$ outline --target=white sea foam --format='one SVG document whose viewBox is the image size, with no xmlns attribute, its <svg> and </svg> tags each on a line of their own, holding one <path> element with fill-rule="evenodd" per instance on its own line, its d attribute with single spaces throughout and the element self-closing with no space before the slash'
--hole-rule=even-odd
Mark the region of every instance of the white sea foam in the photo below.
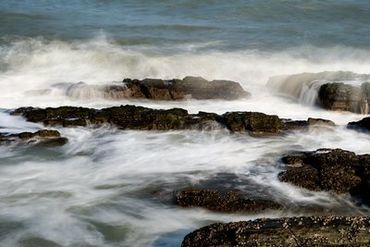
<svg viewBox="0 0 370 247">
<path fill-rule="evenodd" d="M 0 170 L 0 219 L 8 224 L 15 224 L 14 229 L 1 240 L 3 246 L 15 246 L 17 241 L 37 237 L 48 239 L 63 246 L 89 245 L 102 246 L 160 246 L 162 242 L 178 245 L 184 235 L 191 230 L 211 222 L 252 219 L 263 216 L 275 217 L 300 214 L 304 212 L 269 212 L 259 215 L 237 215 L 215 214 L 205 210 L 194 209 L 184 210 L 165 202 L 171 192 L 184 186 L 197 185 L 210 178 L 216 178 L 222 174 L 235 174 L 235 180 L 226 181 L 238 189 L 252 193 L 263 193 L 287 204 L 326 207 L 342 207 L 344 211 L 359 210 L 343 197 L 338 198 L 328 193 L 309 192 L 278 181 L 277 176 L 280 171 L 279 160 L 282 154 L 294 150 L 315 150 L 319 148 L 341 148 L 360 153 L 369 153 L 369 135 L 350 130 L 342 126 L 330 128 L 314 128 L 306 132 L 299 132 L 272 138 L 253 138 L 248 136 L 215 131 L 206 132 L 188 131 L 155 132 L 135 131 L 119 131 L 114 129 L 60 128 L 60 132 L 69 139 L 68 145 L 52 149 L 40 149 L 29 147 L 1 147 Z M 275 95 L 266 83 L 271 76 L 296 73 L 345 70 L 360 73 L 369 73 L 370 57 L 368 52 L 342 47 L 323 49 L 302 47 L 286 51 L 270 53 L 254 51 L 226 52 L 195 52 L 191 46 L 176 54 L 170 54 L 146 47 L 122 47 L 102 38 L 94 40 L 72 43 L 34 39 L 20 41 L 0 49 L 0 64 L 6 64 L 0 74 L 1 93 L 0 102 L 1 107 L 78 105 L 100 107 L 128 103 L 158 108 L 183 107 L 194 113 L 200 110 L 220 113 L 237 110 L 266 112 L 286 118 L 303 119 L 310 117 L 329 118 L 342 125 L 363 117 L 355 114 L 331 112 L 299 104 L 289 99 Z M 164 78 L 181 78 L 188 75 L 202 76 L 208 79 L 228 79 L 240 82 L 246 90 L 252 93 L 251 98 L 234 101 L 201 101 L 161 102 L 121 100 L 107 100 L 99 94 L 99 87 L 126 77 L 143 79 L 147 77 Z M 38 124 L 25 123 L 20 117 L 14 117 L 2 112 L 0 116 L 0 126 L 11 133 L 40 128 Z M 55 83 L 79 83 L 95 86 L 68 95 L 62 87 L 55 87 Z M 249 185 L 259 189 L 251 191 Z"/>
</svg>

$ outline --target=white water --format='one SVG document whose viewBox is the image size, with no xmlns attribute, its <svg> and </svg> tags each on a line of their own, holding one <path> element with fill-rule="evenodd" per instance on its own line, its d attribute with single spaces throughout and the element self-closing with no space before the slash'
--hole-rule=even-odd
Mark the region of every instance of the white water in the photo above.
<svg viewBox="0 0 370 247">
<path fill-rule="evenodd" d="M 184 235 L 194 229 L 212 222 L 251 219 L 264 216 L 275 217 L 290 215 L 305 214 L 304 206 L 324 207 L 343 213 L 369 213 L 363 208 L 357 208 L 346 198 L 323 193 L 309 192 L 278 181 L 277 175 L 281 169 L 278 160 L 283 154 L 293 150 L 315 150 L 319 148 L 341 148 L 359 153 L 370 153 L 369 135 L 346 129 L 344 125 L 350 121 L 361 119 L 361 115 L 324 111 L 309 105 L 301 105 L 290 99 L 278 96 L 266 84 L 270 77 L 283 74 L 342 70 L 365 74 L 369 73 L 370 57 L 367 52 L 343 47 L 324 49 L 305 47 L 269 54 L 256 51 L 224 52 L 196 52 L 190 47 L 184 47 L 182 53 L 168 54 L 153 47 L 121 47 L 101 38 L 83 43 L 47 42 L 35 39 L 16 42 L 11 47 L 3 46 L 0 51 L 0 64 L 4 64 L 0 73 L 0 106 L 6 109 L 29 105 L 36 106 L 82 105 L 92 107 L 103 107 L 127 103 L 158 108 L 183 107 L 194 113 L 201 110 L 220 113 L 237 110 L 264 112 L 286 118 L 303 119 L 314 117 L 332 119 L 340 126 L 332 128 L 314 128 L 307 132 L 298 132 L 276 138 L 254 138 L 244 135 L 232 135 L 224 131 L 199 132 L 195 131 L 148 132 L 142 131 L 120 131 L 108 128 L 94 129 L 82 128 L 58 129 L 70 142 L 63 147 L 44 149 L 27 146 L 0 146 L 0 217 L 6 229 L 0 236 L 0 245 L 8 246 L 37 237 L 50 240 L 62 246 L 178 246 Z M 181 78 L 188 75 L 202 76 L 207 79 L 228 79 L 240 82 L 246 90 L 252 93 L 251 98 L 234 101 L 198 101 L 190 100 L 182 102 L 121 101 L 107 100 L 94 93 L 71 98 L 60 90 L 55 90 L 53 84 L 62 82 L 75 83 L 81 82 L 98 85 L 120 81 L 125 77 L 134 78 Z M 181 210 L 170 203 L 171 192 L 192 185 L 201 185 L 212 179 L 220 186 L 238 189 L 247 194 L 268 196 L 288 206 L 283 212 L 266 212 L 260 215 L 235 215 L 217 214 L 198 209 Z M 38 124 L 25 123 L 21 118 L 0 113 L 0 126 L 10 133 L 41 128 Z M 43 94 L 34 94 L 33 90 L 52 90 Z M 223 178 L 224 174 L 232 174 L 231 179 Z"/>
</svg>

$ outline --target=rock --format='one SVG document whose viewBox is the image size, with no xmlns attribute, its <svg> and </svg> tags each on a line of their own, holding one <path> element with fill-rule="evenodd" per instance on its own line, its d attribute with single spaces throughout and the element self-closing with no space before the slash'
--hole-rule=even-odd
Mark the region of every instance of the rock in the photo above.
<svg viewBox="0 0 370 247">
<path fill-rule="evenodd" d="M 137 80 L 127 79 L 122 80 L 130 91 L 131 97 L 140 98 L 144 98 L 156 100 L 180 100 L 188 98 L 201 99 L 218 99 L 231 100 L 245 97 L 249 95 L 237 82 L 222 80 L 207 81 L 201 77 L 193 77 L 187 76 L 183 80 L 175 79 L 170 80 L 152 79 Z"/>
<path fill-rule="evenodd" d="M 101 126 L 104 124 L 110 124 L 122 129 L 143 130 L 162 130 L 205 129 L 225 128 L 233 132 L 245 132 L 255 136 L 262 136 L 277 135 L 287 131 L 318 124 L 333 125 L 331 121 L 326 120 L 310 119 L 306 121 L 300 121 L 298 126 L 296 121 L 281 119 L 277 116 L 254 112 L 230 112 L 220 115 L 213 113 L 200 112 L 197 114 L 189 114 L 186 110 L 178 108 L 164 110 L 152 109 L 143 107 L 128 105 L 123 106 L 106 108 L 100 110 L 96 109 L 77 107 L 66 107 L 48 108 L 42 109 L 29 107 L 17 109 L 10 114 L 24 116 L 27 120 L 33 122 L 41 122 L 48 126 L 59 125 L 66 127 L 72 127 L 92 125 Z"/>
<path fill-rule="evenodd" d="M 328 216 L 323 216 L 319 217 L 302 217 L 271 219 L 260 219 L 252 221 L 244 221 L 232 223 L 217 223 L 199 229 L 187 235 L 182 242 L 182 247 L 213 246 L 262 246 L 271 246 L 282 247 L 289 246 L 293 247 L 324 246 L 370 246 L 370 240 L 369 234 L 370 230 L 370 217 L 364 217 L 360 216 L 352 217 Z"/>
<path fill-rule="evenodd" d="M 235 191 L 227 191 L 225 192 L 217 190 L 203 189 L 188 189 L 177 192 L 175 195 L 175 200 L 176 204 L 182 207 L 198 207 L 205 208 L 212 211 L 225 212 L 254 212 L 263 210 L 268 209 L 278 209 L 282 207 L 275 202 L 266 200 L 258 199 L 252 199 L 244 198 L 239 192 Z"/>
<path fill-rule="evenodd" d="M 347 84 L 341 83 L 328 83 L 321 86 L 319 90 L 318 96 L 320 104 L 326 109 L 337 111 L 348 111 L 356 113 L 369 114 L 369 102 L 365 92 L 364 92 L 363 88 Z"/>
<path fill-rule="evenodd" d="M 320 149 L 313 152 L 302 152 L 294 153 L 282 158 L 283 163 L 287 164 L 286 170 L 279 174 L 279 179 L 284 182 L 288 182 L 293 184 L 310 190 L 321 191 L 332 191 L 340 194 L 345 193 L 349 193 L 356 198 L 367 204 L 370 203 L 368 192 L 370 188 L 370 184 L 368 182 L 370 179 L 370 173 L 368 172 L 370 168 L 370 160 L 368 155 L 356 155 L 355 153 L 339 149 Z"/>
<path fill-rule="evenodd" d="M 65 144 L 69 141 L 68 140 L 67 138 L 61 137 L 60 133 L 56 130 L 50 130 L 44 129 L 34 132 L 23 132 L 16 134 L 8 134 L 0 133 L 0 143 L 3 144 L 15 142 L 37 143 L 40 144 L 50 146 L 60 146 Z"/>
<path fill-rule="evenodd" d="M 355 129 L 360 131 L 369 132 L 370 130 L 370 117 L 366 117 L 359 121 L 355 122 L 351 122 L 346 126 L 351 129 Z"/>
<path fill-rule="evenodd" d="M 272 115 L 267 115 L 262 113 L 254 112 L 228 112 L 224 114 L 223 113 L 222 118 L 227 128 L 233 132 L 248 132 L 253 135 L 275 135 L 282 131 L 284 125 L 282 121 L 280 120 L 278 116 Z"/>
<path fill-rule="evenodd" d="M 116 83 L 105 85 L 89 85 L 83 82 L 77 83 L 59 83 L 52 86 L 62 91 L 66 96 L 74 98 L 88 98 L 95 97 L 115 100 L 132 98 L 137 99 L 164 100 L 182 100 L 190 98 L 201 100 L 214 99 L 233 100 L 249 96 L 250 94 L 243 89 L 239 83 L 233 81 L 219 80 L 208 81 L 200 77 L 186 77 L 182 80 L 178 79 L 165 80 L 159 79 L 149 79 L 149 78 L 142 80 L 125 78 L 121 84 Z M 40 94 L 50 93 L 50 90 L 42 90 L 37 92 Z"/>
<path fill-rule="evenodd" d="M 351 72 L 339 71 L 327 72 L 313 73 L 304 73 L 292 75 L 278 76 L 270 78 L 268 84 L 272 89 L 284 95 L 292 98 L 302 103 L 310 105 L 317 105 L 325 109 L 337 111 L 348 111 L 356 113 L 369 114 L 370 92 L 370 74 L 356 74 Z M 352 81 L 358 81 L 360 85 L 354 85 Z"/>
<path fill-rule="evenodd" d="M 309 118 L 306 120 L 297 120 L 283 119 L 284 126 L 285 130 L 307 129 L 308 129 L 311 127 L 334 127 L 335 125 L 335 123 L 329 120 L 322 119 L 318 118 Z"/>
</svg>

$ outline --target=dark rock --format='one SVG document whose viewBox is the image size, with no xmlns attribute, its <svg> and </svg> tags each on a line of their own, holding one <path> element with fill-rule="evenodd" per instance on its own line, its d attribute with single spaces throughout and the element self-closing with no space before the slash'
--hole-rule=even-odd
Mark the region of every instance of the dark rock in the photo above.
<svg viewBox="0 0 370 247">
<path fill-rule="evenodd" d="M 168 80 L 156 79 L 147 79 L 141 80 L 133 79 L 124 79 L 123 81 L 127 87 L 121 90 L 128 91 L 122 94 L 122 98 L 145 98 L 155 100 L 182 100 L 187 98 L 202 99 L 217 99 L 232 100 L 248 96 L 250 95 L 242 88 L 239 83 L 231 81 L 221 80 L 208 81 L 200 77 L 189 77 L 184 78 L 183 80 L 177 79 Z"/>
<path fill-rule="evenodd" d="M 335 123 L 329 120 L 322 119 L 316 118 L 309 118 L 306 120 L 293 120 L 283 119 L 284 126 L 285 130 L 307 129 L 308 129 L 311 127 L 317 126 L 322 127 L 334 127 L 335 125 Z"/>
<path fill-rule="evenodd" d="M 262 113 L 254 112 L 228 112 L 222 115 L 224 123 L 227 127 L 227 128 L 233 132 L 248 132 L 253 135 L 275 135 L 281 132 L 284 126 L 283 122 L 278 116 L 272 115 L 267 115 Z"/>
<path fill-rule="evenodd" d="M 274 115 L 268 115 L 256 112 L 230 112 L 220 115 L 213 113 L 200 112 L 197 114 L 190 114 L 184 109 L 177 108 L 166 110 L 152 109 L 138 106 L 127 105 L 123 106 L 106 108 L 100 110 L 80 107 L 62 107 L 41 109 L 29 107 L 17 109 L 10 114 L 24 116 L 28 121 L 35 122 L 40 122 L 46 125 L 60 125 L 66 127 L 71 127 L 93 125 L 100 126 L 104 124 L 112 124 L 122 129 L 145 130 L 163 130 L 204 129 L 226 128 L 232 132 L 246 132 L 255 136 L 262 136 L 277 135 L 283 133 L 288 130 L 298 129 L 303 126 L 307 127 L 318 124 L 333 125 L 331 121 L 326 120 L 310 119 L 306 121 L 299 121 L 300 125 L 297 125 L 297 121 L 279 119 L 279 117 Z"/>
<path fill-rule="evenodd" d="M 60 146 L 66 144 L 68 141 L 68 139 L 61 136 L 59 132 L 55 130 L 50 130 L 45 129 L 34 132 L 23 132 L 16 134 L 8 134 L 0 133 L 0 143 L 4 144 L 16 142 L 36 143 L 49 146 Z"/>
<path fill-rule="evenodd" d="M 325 109 L 340 111 L 348 111 L 356 113 L 369 114 L 370 92 L 370 79 L 370 74 L 357 74 L 346 71 L 324 71 L 326 72 L 314 73 L 304 73 L 292 75 L 287 75 L 272 77 L 269 79 L 268 84 L 271 88 L 286 96 L 290 97 L 306 104 L 316 104 Z M 363 82 L 362 85 L 353 85 L 351 81 L 356 81 Z"/>
<path fill-rule="evenodd" d="M 287 246 L 296 247 L 331 246 L 370 246 L 370 240 L 369 234 L 370 230 L 370 218 L 361 216 L 353 217 L 323 216 L 325 217 L 302 217 L 271 219 L 260 219 L 252 221 L 246 221 L 231 223 L 217 223 L 199 229 L 187 235 L 182 242 L 182 247 L 211 246 L 268 246 L 283 247 Z"/>
<path fill-rule="evenodd" d="M 346 126 L 351 129 L 355 129 L 361 131 L 369 132 L 370 130 L 370 117 L 366 117 L 359 121 L 355 122 L 351 122 Z"/>
<path fill-rule="evenodd" d="M 283 157 L 282 161 L 286 164 L 286 170 L 279 174 L 280 181 L 287 182 L 310 190 L 323 191 L 332 191 L 338 193 L 349 193 L 363 202 L 367 204 L 370 202 L 368 194 L 370 187 L 368 182 L 370 178 L 368 170 L 370 166 L 370 160 L 368 155 L 356 155 L 355 153 L 339 149 L 320 149 L 313 152 L 300 152 Z"/>
<path fill-rule="evenodd" d="M 235 191 L 229 191 L 225 192 L 217 190 L 203 189 L 186 189 L 176 193 L 175 198 L 176 204 L 182 207 L 199 207 L 208 209 L 213 211 L 224 212 L 254 212 L 263 210 L 268 209 L 278 209 L 282 207 L 275 202 L 266 200 L 258 199 L 252 199 L 244 198 L 239 192 Z"/>
<path fill-rule="evenodd" d="M 369 114 L 369 103 L 368 99 L 367 94 L 364 90 L 365 88 L 367 91 L 367 83 L 363 87 L 359 87 L 347 84 L 341 83 L 328 83 L 321 86 L 319 90 L 318 97 L 320 104 L 326 109 L 337 111 L 348 111 L 356 113 Z"/>
</svg>

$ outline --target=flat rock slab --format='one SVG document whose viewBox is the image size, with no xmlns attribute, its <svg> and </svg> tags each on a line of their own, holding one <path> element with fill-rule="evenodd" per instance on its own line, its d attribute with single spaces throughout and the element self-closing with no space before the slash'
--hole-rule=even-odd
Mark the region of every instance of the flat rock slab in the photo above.
<svg viewBox="0 0 370 247">
<path fill-rule="evenodd" d="M 114 107 L 101 109 L 97 109 L 78 107 L 68 107 L 68 106 L 53 108 L 37 108 L 29 107 L 16 109 L 10 114 L 17 115 L 21 115 L 31 122 L 39 122 L 48 125 L 60 125 L 66 127 L 86 126 L 89 125 L 101 126 L 105 124 L 111 124 L 121 129 L 140 130 L 172 130 L 199 129 L 203 130 L 216 128 L 227 129 L 233 132 L 245 132 L 252 135 L 261 136 L 277 135 L 285 132 L 291 130 L 306 128 L 312 126 L 321 125 L 334 126 L 333 122 L 327 120 L 317 119 L 310 119 L 303 121 L 297 121 L 282 119 L 275 115 L 269 115 L 257 112 L 230 112 L 220 115 L 213 113 L 200 112 L 197 114 L 190 114 L 185 110 L 180 108 L 176 108 L 165 110 L 154 109 L 130 105 Z"/>
<path fill-rule="evenodd" d="M 341 194 L 348 193 L 365 203 L 369 205 L 370 201 L 369 191 L 370 189 L 370 154 L 358 155 L 349 151 L 338 149 L 321 149 L 311 152 L 299 152 L 293 153 L 282 158 L 286 170 L 279 174 L 279 179 L 284 182 L 288 182 L 307 189 L 317 191 L 330 191 Z"/>
<path fill-rule="evenodd" d="M 225 247 L 238 246 L 261 246 L 288 247 L 335 246 L 370 246 L 370 217 L 349 217 L 328 216 L 324 217 L 301 217 L 273 219 L 263 219 L 231 223 L 219 223 L 201 228 L 187 235 L 182 242 L 182 247 L 213 246 L 221 246 Z"/>
<path fill-rule="evenodd" d="M 280 209 L 281 207 L 278 203 L 271 201 L 267 200 L 246 198 L 242 196 L 240 192 L 234 191 L 225 191 L 206 189 L 186 189 L 181 191 L 176 192 L 175 196 L 175 200 L 176 204 L 184 208 L 195 207 L 205 208 L 212 211 L 221 212 L 257 212 L 268 209 Z"/>
</svg>

